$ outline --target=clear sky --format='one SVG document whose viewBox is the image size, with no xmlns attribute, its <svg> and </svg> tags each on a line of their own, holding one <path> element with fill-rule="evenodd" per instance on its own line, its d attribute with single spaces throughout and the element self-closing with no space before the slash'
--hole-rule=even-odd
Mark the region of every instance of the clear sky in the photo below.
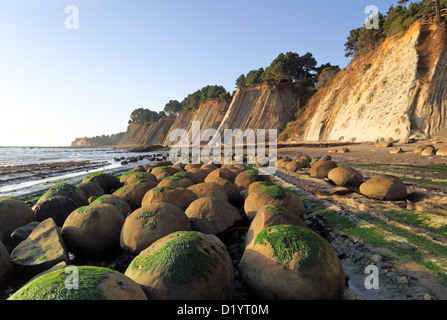
<svg viewBox="0 0 447 320">
<path fill-rule="evenodd" d="M 369 5 L 376 5 L 383 14 L 397 1 L 330 0 L 314 1 L 288 0 L 126 0 L 1 0 L 0 8 L 0 146 L 68 146 L 76 138 L 125 132 L 130 114 L 135 108 L 147 108 L 159 112 L 170 99 L 182 100 L 189 94 L 207 85 L 221 85 L 231 92 L 235 89 L 234 83 L 238 76 L 251 70 L 266 67 L 281 53 L 292 51 L 301 55 L 311 51 L 319 65 L 328 62 L 345 67 L 350 61 L 344 57 L 344 44 L 350 29 L 360 27 L 368 16 L 364 9 Z M 64 11 L 68 5 L 75 5 L 79 11 L 79 29 L 65 28 L 67 18 L 72 16 Z"/>
</svg>

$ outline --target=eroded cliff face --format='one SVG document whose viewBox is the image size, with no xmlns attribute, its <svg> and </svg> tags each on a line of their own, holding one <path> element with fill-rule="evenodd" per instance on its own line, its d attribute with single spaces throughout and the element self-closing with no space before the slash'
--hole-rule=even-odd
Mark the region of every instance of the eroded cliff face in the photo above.
<svg viewBox="0 0 447 320">
<path fill-rule="evenodd" d="M 373 52 L 352 61 L 350 65 L 336 76 L 330 85 L 316 93 L 309 102 L 297 121 L 288 129 L 287 142 L 327 140 L 336 140 L 373 141 L 378 138 L 392 138 L 396 140 L 403 140 L 411 136 L 427 137 L 443 133 L 446 127 L 447 78 L 446 28 L 416 23 L 406 33 L 388 38 Z"/>
<path fill-rule="evenodd" d="M 143 124 L 135 124 L 129 125 L 125 134 L 123 138 L 119 141 L 118 146 L 121 147 L 142 146 L 145 145 L 162 145 L 167 133 L 170 129 L 176 119 L 174 116 L 170 116 L 153 123 Z"/>
<path fill-rule="evenodd" d="M 218 130 L 223 138 L 225 129 L 239 129 L 243 131 L 247 129 L 278 129 L 279 133 L 293 118 L 294 113 L 298 110 L 299 104 L 298 94 L 294 93 L 291 85 L 281 84 L 268 84 L 256 86 L 242 87 L 237 90 L 231 103 L 225 100 L 212 100 L 201 105 L 197 110 L 180 112 L 179 116 L 161 119 L 159 122 L 148 125 L 130 125 L 125 135 L 118 145 L 123 146 L 150 145 L 156 144 L 171 146 L 179 142 L 181 137 L 173 134 L 175 129 L 182 129 L 185 136 L 192 140 L 192 125 L 194 121 L 200 122 L 200 132 L 202 136 L 205 130 L 210 129 Z M 212 137 L 203 137 L 202 144 L 206 144 Z"/>
</svg>

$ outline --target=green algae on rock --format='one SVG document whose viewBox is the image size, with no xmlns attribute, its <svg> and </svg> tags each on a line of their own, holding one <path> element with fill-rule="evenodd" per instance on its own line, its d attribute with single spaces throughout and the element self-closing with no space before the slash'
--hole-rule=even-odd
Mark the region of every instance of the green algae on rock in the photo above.
<svg viewBox="0 0 447 320">
<path fill-rule="evenodd" d="M 80 266 L 78 267 L 69 267 L 62 270 L 57 270 L 43 275 L 25 285 L 13 294 L 8 300 L 110 300 L 121 299 L 142 300 L 147 299 L 142 289 L 136 283 L 114 270 L 105 268 L 89 266 Z M 74 287 L 69 289 L 68 283 Z"/>
</svg>

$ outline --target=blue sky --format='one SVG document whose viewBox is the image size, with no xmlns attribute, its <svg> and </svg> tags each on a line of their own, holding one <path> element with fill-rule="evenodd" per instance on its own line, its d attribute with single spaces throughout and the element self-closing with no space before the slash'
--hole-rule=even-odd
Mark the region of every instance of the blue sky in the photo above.
<svg viewBox="0 0 447 320">
<path fill-rule="evenodd" d="M 251 70 L 266 67 L 281 53 L 291 51 L 301 54 L 311 52 L 320 65 L 327 62 L 345 67 L 350 61 L 344 57 L 344 44 L 349 31 L 362 25 L 368 15 L 364 9 L 369 5 L 376 5 L 383 14 L 397 1 L 332 0 L 314 1 L 282 0 L 271 1 L 261 0 L 166 0 L 162 1 L 140 0 L 15 0 L 0 2 L 0 146 L 67 146 L 77 137 L 94 136 L 125 131 L 130 114 L 135 108 L 148 108 L 159 112 L 170 99 L 181 100 L 189 94 L 207 85 L 222 85 L 231 93 L 235 88 L 234 82 L 238 76 Z M 79 9 L 79 30 L 65 29 L 65 7 L 73 4 Z"/>
</svg>

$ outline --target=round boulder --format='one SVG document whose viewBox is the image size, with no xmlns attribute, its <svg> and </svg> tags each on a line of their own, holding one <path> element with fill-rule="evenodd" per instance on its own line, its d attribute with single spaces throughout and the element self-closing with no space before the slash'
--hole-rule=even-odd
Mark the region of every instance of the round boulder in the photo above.
<svg viewBox="0 0 447 320">
<path fill-rule="evenodd" d="M 234 182 L 235 178 L 236 178 L 237 174 L 229 169 L 224 167 L 214 170 L 207 175 L 207 177 L 213 178 L 214 177 L 219 177 L 224 178 L 230 181 L 230 182 Z"/>
<path fill-rule="evenodd" d="M 328 179 L 332 180 L 336 185 L 341 186 L 359 187 L 363 180 L 363 177 L 361 173 L 354 169 L 349 167 L 337 167 L 333 169 L 328 173 Z"/>
<path fill-rule="evenodd" d="M 183 210 L 185 210 L 194 200 L 198 199 L 197 195 L 193 191 L 183 188 L 170 186 L 168 187 L 157 187 L 150 190 L 146 193 L 142 201 L 142 208 L 151 204 L 162 202 L 173 204 Z"/>
<path fill-rule="evenodd" d="M 151 189 L 157 186 L 157 183 L 151 180 L 140 180 L 133 183 L 127 185 L 119 189 L 112 194 L 117 196 L 127 201 L 133 210 L 140 208 L 142 204 L 142 200 L 147 192 Z"/>
<path fill-rule="evenodd" d="M 184 188 L 188 188 L 194 184 L 195 183 L 186 177 L 186 172 L 180 172 L 165 178 L 156 186 L 160 187 L 167 186 L 172 186 Z"/>
<path fill-rule="evenodd" d="M 343 268 L 330 244 L 322 237 L 309 229 L 294 225 L 276 225 L 263 230 L 257 234 L 254 243 L 245 250 L 239 265 L 239 271 L 242 278 L 252 292 L 260 298 L 266 300 L 338 300 L 343 293 L 345 284 Z"/>
<path fill-rule="evenodd" d="M 430 146 L 425 148 L 424 148 L 421 153 L 422 156 L 434 156 L 436 153 L 436 149 L 434 147 Z"/>
<path fill-rule="evenodd" d="M 108 204 L 115 206 L 120 211 L 124 218 L 125 218 L 133 211 L 131 207 L 127 201 L 117 196 L 109 194 L 100 197 L 93 201 L 90 205 L 90 207 L 101 206 L 99 205 Z"/>
<path fill-rule="evenodd" d="M 8 282 L 8 278 L 9 273 L 12 269 L 12 265 L 9 253 L 3 243 L 0 240 L 0 286 Z"/>
<path fill-rule="evenodd" d="M 447 145 L 444 145 L 442 146 L 437 150 L 436 155 L 439 156 L 447 156 Z"/>
<path fill-rule="evenodd" d="M 113 205 L 106 204 L 89 208 L 89 206 L 79 208 L 72 212 L 66 220 L 62 228 L 62 233 L 63 239 L 69 250 L 80 255 L 99 255 L 104 254 L 113 249 L 119 246 L 119 242 L 120 234 L 124 219 L 120 211 Z"/>
<path fill-rule="evenodd" d="M 333 169 L 337 167 L 337 165 L 334 161 L 330 160 L 319 160 L 313 164 L 310 170 L 310 174 L 312 178 L 313 177 L 323 179 L 328 177 L 328 173 Z"/>
<path fill-rule="evenodd" d="M 133 171 L 135 172 L 129 175 L 125 178 L 125 185 L 127 185 L 136 182 L 140 180 L 149 180 L 158 183 L 156 176 L 151 173 L 145 172 L 137 172 Z"/>
<path fill-rule="evenodd" d="M 218 177 L 214 177 L 208 178 L 208 176 L 205 180 L 205 182 L 209 182 L 216 183 L 222 186 L 226 192 L 227 194 L 228 200 L 232 205 L 239 204 L 242 200 L 238 188 L 232 183 L 226 179 L 224 178 Z"/>
<path fill-rule="evenodd" d="M 138 254 L 156 241 L 173 232 L 180 231 L 191 231 L 190 222 L 184 211 L 177 207 L 168 203 L 156 203 L 136 210 L 130 215 L 126 219 L 121 231 L 120 242 L 121 248 L 133 254 Z"/>
<path fill-rule="evenodd" d="M 262 181 L 266 180 L 262 177 L 264 176 L 259 175 L 259 171 L 256 169 L 251 169 L 244 171 L 237 175 L 234 181 L 234 184 L 242 188 L 248 188 L 250 184 L 251 184 L 258 181 Z"/>
<path fill-rule="evenodd" d="M 93 182 L 84 182 L 86 183 L 81 183 L 76 186 L 83 191 L 87 198 L 94 196 L 98 197 L 105 194 L 104 190 L 97 184 Z"/>
<path fill-rule="evenodd" d="M 303 227 L 308 228 L 302 219 L 295 214 L 290 213 L 287 209 L 276 205 L 266 205 L 259 210 L 251 223 L 245 239 L 245 246 L 253 245 L 254 240 L 259 233 L 263 230 L 269 227 L 277 225 L 295 225 Z"/>
<path fill-rule="evenodd" d="M 73 200 L 67 197 L 63 196 L 55 196 L 57 197 L 50 198 L 39 203 L 38 203 L 32 208 L 36 216 L 36 220 L 41 222 L 49 218 L 52 218 L 56 224 L 61 228 L 66 219 L 78 206 Z"/>
<path fill-rule="evenodd" d="M 57 185 L 56 185 L 49 189 L 45 194 L 41 196 L 37 203 L 38 204 L 44 201 L 57 196 L 63 196 L 67 197 L 71 199 L 75 202 L 78 207 L 84 206 L 88 204 L 88 199 L 84 192 L 79 188 L 71 184 L 67 183 L 62 183 Z"/>
<path fill-rule="evenodd" d="M 376 175 L 369 180 L 365 182 L 360 185 L 360 193 L 370 198 L 379 200 L 392 201 L 396 201 L 405 200 L 407 196 L 407 187 L 400 178 L 392 176 L 384 175 Z"/>
<path fill-rule="evenodd" d="M 229 201 L 227 193 L 225 189 L 219 184 L 212 182 L 203 182 L 205 183 L 200 183 L 191 186 L 187 188 L 192 191 L 196 194 L 198 198 L 211 197 L 227 201 Z"/>
<path fill-rule="evenodd" d="M 423 144 L 425 145 L 419 145 L 415 147 L 414 152 L 414 153 L 421 154 L 423 150 L 429 147 L 433 148 L 433 145 L 427 144 Z"/>
<path fill-rule="evenodd" d="M 36 220 L 35 214 L 29 205 L 22 201 L 16 200 L 2 200 L 0 203 L 0 242 L 5 242 L 9 241 L 11 235 L 14 230 Z"/>
<path fill-rule="evenodd" d="M 220 239 L 213 235 L 190 231 L 172 233 L 162 238 L 140 253 L 131 263 L 124 274 L 146 288 L 152 299 L 157 300 L 227 300 L 232 298 L 234 291 L 233 277 L 234 273 L 231 259 L 225 246 Z"/>
<path fill-rule="evenodd" d="M 104 191 L 107 195 L 108 194 L 120 187 L 121 187 L 121 183 L 118 177 L 115 177 L 114 175 L 107 173 L 99 172 L 90 175 L 83 179 L 82 183 L 91 182 L 98 184 Z"/>
<path fill-rule="evenodd" d="M 238 210 L 227 201 L 214 198 L 206 197 L 204 198 L 200 198 L 191 203 L 185 212 L 190 220 L 192 230 L 199 231 L 208 234 L 217 234 L 224 231 L 233 225 L 242 218 Z"/>
<path fill-rule="evenodd" d="M 147 300 L 147 297 L 141 287 L 132 280 L 120 273 L 114 270 L 105 268 L 89 266 L 82 266 L 76 267 L 70 266 L 62 270 L 58 270 L 47 273 L 30 282 L 21 288 L 11 296 L 8 300 L 116 300 Z M 75 272 L 79 281 L 74 284 L 74 276 Z M 67 283 L 74 286 L 72 287 L 67 286 Z"/>
<path fill-rule="evenodd" d="M 289 190 L 285 189 L 280 186 L 275 185 L 265 187 L 254 192 L 250 192 L 244 203 L 244 209 L 246 214 L 250 220 L 254 219 L 258 211 L 263 207 L 267 205 L 274 205 L 285 208 L 287 210 L 291 213 L 299 217 L 303 216 L 305 212 L 305 207 L 303 202 L 300 197 L 293 192 Z"/>
</svg>

